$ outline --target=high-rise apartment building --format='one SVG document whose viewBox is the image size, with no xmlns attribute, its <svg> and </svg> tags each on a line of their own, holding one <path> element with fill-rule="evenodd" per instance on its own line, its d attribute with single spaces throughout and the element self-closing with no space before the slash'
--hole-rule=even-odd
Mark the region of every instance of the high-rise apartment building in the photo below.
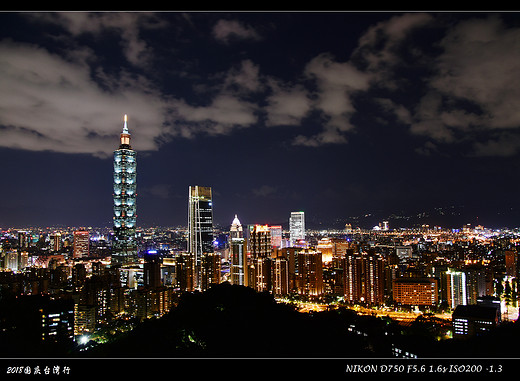
<svg viewBox="0 0 520 381">
<path fill-rule="evenodd" d="M 446 273 L 447 279 L 447 297 L 450 308 L 455 309 L 459 305 L 467 305 L 467 287 L 466 276 L 465 272 L 453 269 L 449 269 Z"/>
<path fill-rule="evenodd" d="M 18 271 L 19 267 L 19 254 L 17 250 L 11 249 L 12 250 L 8 250 L 3 254 L 4 256 L 4 267 L 13 271 Z"/>
<path fill-rule="evenodd" d="M 489 269 L 489 268 L 480 264 L 466 266 L 463 270 L 466 275 L 466 282 L 467 304 L 476 304 L 479 297 L 483 296 L 488 294 L 488 286 L 486 281 Z"/>
<path fill-rule="evenodd" d="M 271 232 L 268 225 L 249 225 L 248 240 L 247 239 L 249 255 L 247 270 L 247 278 L 248 286 L 260 292 L 266 291 L 270 291 L 271 287 L 271 257 L 272 253 L 271 238 Z"/>
<path fill-rule="evenodd" d="M 62 246 L 62 240 L 61 242 L 62 236 L 60 232 L 56 232 L 55 234 L 51 236 L 52 251 L 57 252 L 58 252 L 61 250 Z"/>
<path fill-rule="evenodd" d="M 213 221 L 212 192 L 211 187 L 194 186 L 190 186 L 189 191 L 188 214 L 188 250 L 192 263 L 192 282 L 193 288 L 201 290 L 205 289 L 209 279 L 214 279 L 215 276 L 214 271 L 213 240 Z"/>
<path fill-rule="evenodd" d="M 289 221 L 290 243 L 291 247 L 297 245 L 299 240 L 305 240 L 305 216 L 303 210 L 298 212 L 292 212 Z"/>
<path fill-rule="evenodd" d="M 74 231 L 73 238 L 73 258 L 85 258 L 89 256 L 89 232 L 86 230 L 78 230 Z"/>
<path fill-rule="evenodd" d="M 272 250 L 271 239 L 271 231 L 268 225 L 250 225 L 249 227 L 248 246 L 251 258 L 270 258 Z"/>
<path fill-rule="evenodd" d="M 123 131 L 120 136 L 120 144 L 118 149 L 114 153 L 114 160 L 113 209 L 114 213 L 113 222 L 114 237 L 112 258 L 112 262 L 116 265 L 127 265 L 137 261 L 136 222 L 137 215 L 136 198 L 136 168 L 137 164 L 136 159 L 136 153 L 132 148 L 130 144 L 130 134 L 127 125 L 127 117 L 125 114 Z"/>
<path fill-rule="evenodd" d="M 349 250 L 345 256 L 344 263 L 344 267 L 345 301 L 350 302 L 364 302 L 370 304 L 382 303 L 384 299 L 384 259 L 378 254 L 365 252 L 357 253 Z"/>
<path fill-rule="evenodd" d="M 95 332 L 96 324 L 96 308 L 94 305 L 80 304 L 76 303 L 74 306 L 74 338 L 78 341 L 80 336 L 84 335 L 88 335 Z"/>
<path fill-rule="evenodd" d="M 31 238 L 30 232 L 24 231 L 18 231 L 18 248 L 22 249 L 30 247 L 29 246 L 29 245 Z"/>
<path fill-rule="evenodd" d="M 330 238 L 326 237 L 324 237 L 318 241 L 317 248 L 317 250 L 321 252 L 322 254 L 322 259 L 324 263 L 329 263 L 332 261 L 334 252 L 334 243 Z"/>
<path fill-rule="evenodd" d="M 272 273 L 271 277 L 272 285 L 272 290 L 273 295 L 278 297 L 287 295 L 289 292 L 289 261 L 285 258 L 281 257 L 277 257 L 272 260 Z"/>
<path fill-rule="evenodd" d="M 40 315 L 39 324 L 41 331 L 41 340 L 44 342 L 72 342 L 74 338 L 74 301 L 65 299 L 51 300 L 45 301 L 44 298 L 38 311 Z"/>
<path fill-rule="evenodd" d="M 518 261 L 518 254 L 516 250 L 506 250 L 504 253 L 506 274 L 508 277 L 512 277 L 514 278 L 518 277 L 517 263 Z"/>
<path fill-rule="evenodd" d="M 161 277 L 161 258 L 157 255 L 148 253 L 148 255 L 145 255 L 145 261 L 143 267 L 143 271 L 144 283 L 145 287 L 148 287 L 153 289 L 158 288 L 162 286 Z"/>
<path fill-rule="evenodd" d="M 310 249 L 303 249 L 298 252 L 298 275 L 297 279 L 298 287 L 298 294 L 311 297 L 318 297 L 324 292 L 323 279 L 323 264 L 321 252 Z"/>
</svg>

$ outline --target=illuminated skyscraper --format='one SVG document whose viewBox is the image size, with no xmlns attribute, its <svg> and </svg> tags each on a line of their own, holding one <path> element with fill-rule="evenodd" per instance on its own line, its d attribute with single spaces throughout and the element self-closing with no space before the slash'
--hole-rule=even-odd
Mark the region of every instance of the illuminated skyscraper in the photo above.
<svg viewBox="0 0 520 381">
<path fill-rule="evenodd" d="M 272 294 L 278 297 L 287 295 L 289 292 L 289 261 L 285 258 L 281 257 L 277 257 L 272 260 L 272 267 L 271 265 L 272 274 L 271 278 L 272 284 Z"/>
<path fill-rule="evenodd" d="M 58 232 L 51 236 L 52 251 L 56 252 L 60 251 L 61 247 L 62 247 L 62 243 L 61 239 L 62 239 L 61 233 Z"/>
<path fill-rule="evenodd" d="M 289 220 L 290 242 L 291 246 L 295 246 L 301 240 L 305 240 L 305 216 L 303 211 L 298 212 L 292 212 Z"/>
<path fill-rule="evenodd" d="M 268 225 L 250 225 L 249 228 L 248 245 L 250 254 L 252 258 L 270 258 L 272 249 L 271 240 L 271 231 Z"/>
<path fill-rule="evenodd" d="M 242 226 L 236 214 L 232 223 L 230 231 L 230 239 L 231 271 L 231 283 L 239 285 L 247 285 L 247 281 L 245 274 L 247 263 L 247 249 Z"/>
<path fill-rule="evenodd" d="M 212 200 L 212 194 L 211 187 L 189 186 L 189 192 L 188 215 L 188 251 L 191 256 L 193 267 L 193 288 L 201 290 L 206 288 L 206 280 L 212 279 L 214 274 L 207 273 L 213 271 L 213 223 Z"/>
<path fill-rule="evenodd" d="M 114 181 L 113 188 L 114 214 L 113 221 L 114 237 L 112 259 L 112 263 L 116 265 L 127 265 L 137 260 L 136 225 L 136 220 L 137 216 L 136 211 L 136 152 L 131 148 L 130 141 L 130 134 L 127 125 L 127 117 L 125 114 L 123 131 L 120 136 L 120 146 L 114 153 Z"/>
<path fill-rule="evenodd" d="M 364 252 L 359 253 L 349 250 L 346 254 L 344 260 L 344 297 L 346 301 L 354 303 L 361 302 L 372 304 L 382 303 L 384 298 L 384 259 L 378 254 L 371 252 L 368 253 Z"/>
<path fill-rule="evenodd" d="M 460 271 L 453 269 L 449 269 L 446 273 L 447 277 L 448 295 L 448 303 L 451 308 L 454 309 L 459 305 L 467 305 L 467 288 L 466 275 L 464 271 Z"/>
<path fill-rule="evenodd" d="M 85 230 L 78 230 L 74 232 L 73 247 L 73 258 L 85 258 L 89 256 L 89 232 Z"/>
<path fill-rule="evenodd" d="M 271 236 L 271 243 L 273 248 L 281 248 L 282 246 L 282 226 L 270 226 Z"/>
<path fill-rule="evenodd" d="M 268 291 L 271 289 L 271 257 L 272 253 L 271 238 L 271 232 L 268 225 L 250 225 L 248 233 L 248 249 L 250 257 L 247 268 L 248 286 L 259 292 Z"/>
<path fill-rule="evenodd" d="M 322 256 L 321 252 L 309 249 L 304 249 L 298 252 L 298 294 L 313 297 L 320 296 L 323 292 L 323 271 Z"/>
<path fill-rule="evenodd" d="M 504 254 L 505 254 L 505 261 L 506 275 L 510 277 L 518 277 L 517 265 L 518 259 L 518 254 L 516 250 L 506 250 Z"/>
</svg>

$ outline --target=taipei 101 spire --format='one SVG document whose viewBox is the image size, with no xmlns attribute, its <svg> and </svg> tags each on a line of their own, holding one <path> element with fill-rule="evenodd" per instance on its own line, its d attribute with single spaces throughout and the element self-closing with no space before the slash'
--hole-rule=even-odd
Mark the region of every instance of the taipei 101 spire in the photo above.
<svg viewBox="0 0 520 381">
<path fill-rule="evenodd" d="M 131 148 L 130 141 L 131 136 L 128 129 L 128 118 L 125 114 L 123 128 L 120 138 L 120 144 L 118 149 L 114 151 L 114 162 L 113 205 L 113 222 L 114 240 L 112 246 L 112 265 L 128 265 L 137 261 L 136 222 L 137 215 L 136 202 L 136 152 Z"/>
<path fill-rule="evenodd" d="M 124 118 L 124 123 L 123 130 L 121 134 L 120 141 L 121 146 L 126 146 L 131 149 L 130 144 L 130 134 L 128 129 L 127 120 L 127 116 L 125 113 Z"/>
</svg>

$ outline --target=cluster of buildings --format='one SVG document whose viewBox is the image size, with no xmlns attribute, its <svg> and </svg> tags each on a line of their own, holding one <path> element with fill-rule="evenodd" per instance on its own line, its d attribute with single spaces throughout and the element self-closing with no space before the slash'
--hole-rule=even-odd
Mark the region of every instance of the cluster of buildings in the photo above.
<svg viewBox="0 0 520 381">
<path fill-rule="evenodd" d="M 271 293 L 277 298 L 288 298 L 321 303 L 340 302 L 349 305 L 361 304 L 375 307 L 444 309 L 453 312 L 454 334 L 463 336 L 486 330 L 499 324 L 501 319 L 500 297 L 506 295 L 516 302 L 516 281 L 518 277 L 516 234 L 491 232 L 481 227 L 450 231 L 424 226 L 419 229 L 390 229 L 387 221 L 370 230 L 353 229 L 348 223 L 342 231 L 327 232 L 306 230 L 304 211 L 290 212 L 287 228 L 262 224 L 243 225 L 236 214 L 228 229 L 218 232 L 213 223 L 212 188 L 203 186 L 188 186 L 188 228 L 148 232 L 137 228 L 136 155 L 130 144 L 126 115 L 119 147 L 114 154 L 113 228 L 104 232 L 85 229 L 54 231 L 47 234 L 24 231 L 6 231 L 3 236 L 0 257 L 0 296 L 15 295 L 20 305 L 27 302 L 22 296 L 34 296 L 28 304 L 36 305 L 39 330 L 36 336 L 43 340 L 76 340 L 115 320 L 129 317 L 143 319 L 162 315 L 170 310 L 181 293 L 187 291 L 204 291 L 214 284 L 228 282 Z M 216 245 L 216 235 L 225 237 L 224 244 Z"/>
</svg>

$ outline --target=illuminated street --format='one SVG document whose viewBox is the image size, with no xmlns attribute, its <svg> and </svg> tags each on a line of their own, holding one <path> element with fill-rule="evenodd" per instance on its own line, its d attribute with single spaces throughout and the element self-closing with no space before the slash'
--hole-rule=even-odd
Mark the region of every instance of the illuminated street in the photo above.
<svg viewBox="0 0 520 381">
<path fill-rule="evenodd" d="M 388 317 L 394 320 L 402 322 L 412 322 L 423 313 L 421 312 L 413 312 L 397 311 L 387 308 L 377 309 L 379 308 L 367 308 L 360 306 L 347 307 L 361 315 L 365 315 L 381 317 Z M 292 302 L 297 305 L 299 311 L 303 313 L 324 311 L 330 308 L 334 309 L 338 306 L 334 304 L 330 305 L 318 303 L 304 302 Z M 506 304 L 503 300 L 501 304 L 502 312 L 502 321 L 515 321 L 518 319 L 519 309 L 518 307 L 506 306 Z M 445 321 L 451 323 L 452 317 L 452 313 L 433 313 L 431 316 Z M 277 299 L 281 302 L 289 302 L 285 299 Z"/>
</svg>

